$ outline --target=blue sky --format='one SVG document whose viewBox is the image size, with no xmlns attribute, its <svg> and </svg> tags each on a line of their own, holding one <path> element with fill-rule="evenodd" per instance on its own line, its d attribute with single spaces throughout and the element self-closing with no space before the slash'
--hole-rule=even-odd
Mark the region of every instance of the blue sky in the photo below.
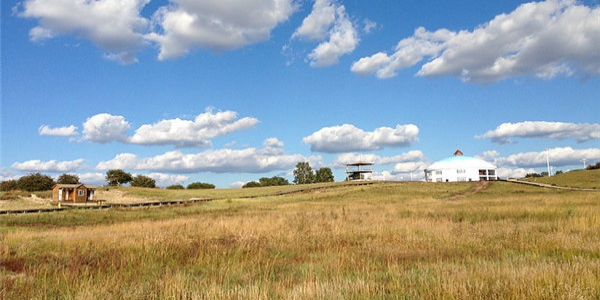
<svg viewBox="0 0 600 300">
<path fill-rule="evenodd" d="M 160 186 L 206 181 L 221 188 L 236 187 L 261 177 L 283 176 L 291 180 L 295 163 L 308 160 L 313 168 L 332 167 L 337 182 L 344 179 L 344 164 L 359 159 L 374 161 L 376 176 L 399 180 L 422 179 L 425 167 L 452 154 L 459 147 L 466 155 L 479 157 L 498 165 L 502 177 L 545 171 L 547 154 L 554 171 L 577 169 L 600 160 L 600 9 L 598 1 L 410 1 L 178 0 L 165 1 L 145 0 L 12 0 L 2 2 L 1 180 L 14 179 L 36 171 L 56 177 L 64 173 L 77 174 L 84 183 L 103 184 L 106 170 L 117 168 L 155 178 Z"/>
</svg>

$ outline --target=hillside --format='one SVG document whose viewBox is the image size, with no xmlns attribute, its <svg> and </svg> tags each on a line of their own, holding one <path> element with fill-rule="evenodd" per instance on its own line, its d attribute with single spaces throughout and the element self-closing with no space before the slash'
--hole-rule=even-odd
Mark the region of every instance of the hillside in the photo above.
<svg viewBox="0 0 600 300">
<path fill-rule="evenodd" d="M 0 298 L 17 299 L 373 299 L 600 299 L 600 235 L 600 192 L 553 190 L 506 182 L 433 184 L 421 182 L 400 183 L 379 183 L 361 186 L 339 184 L 300 190 L 278 196 L 256 196 L 271 190 L 208 191 L 223 196 L 222 200 L 154 209 L 72 210 L 41 214 L 0 216 Z M 253 198 L 228 198 L 235 193 L 247 193 Z M 191 196 L 202 197 L 205 190 Z"/>
<path fill-rule="evenodd" d="M 549 177 L 527 178 L 522 180 L 541 183 L 567 187 L 588 188 L 600 189 L 600 168 L 595 170 L 576 170 L 556 175 Z"/>
</svg>

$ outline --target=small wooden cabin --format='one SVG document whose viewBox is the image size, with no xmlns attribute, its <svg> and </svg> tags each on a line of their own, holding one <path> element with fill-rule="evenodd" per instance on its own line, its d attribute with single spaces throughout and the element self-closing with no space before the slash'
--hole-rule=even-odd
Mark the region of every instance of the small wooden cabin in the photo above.
<svg viewBox="0 0 600 300">
<path fill-rule="evenodd" d="M 83 184 L 56 184 L 53 188 L 53 200 L 60 202 L 84 203 L 88 201 L 94 201 L 94 193 L 97 187 Z"/>
</svg>

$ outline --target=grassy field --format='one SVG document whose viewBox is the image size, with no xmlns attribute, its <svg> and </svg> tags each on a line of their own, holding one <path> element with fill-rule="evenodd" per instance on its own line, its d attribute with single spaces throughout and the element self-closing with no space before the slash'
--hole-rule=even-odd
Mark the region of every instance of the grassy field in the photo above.
<svg viewBox="0 0 600 300">
<path fill-rule="evenodd" d="M 0 299 L 600 299 L 600 192 L 562 191 L 496 181 L 476 194 L 469 194 L 479 183 L 430 184 L 412 181 L 408 183 L 381 183 L 368 186 L 348 186 L 340 185 L 279 196 L 259 196 L 273 194 L 271 189 L 248 189 L 233 191 L 212 191 L 221 194 L 223 200 L 185 206 L 149 209 L 85 211 L 73 210 L 56 213 L 0 216 Z M 207 197 L 199 194 L 182 194 L 177 197 Z M 129 190 L 141 196 L 148 191 Z M 258 196 L 248 200 L 235 197 Z"/>
</svg>

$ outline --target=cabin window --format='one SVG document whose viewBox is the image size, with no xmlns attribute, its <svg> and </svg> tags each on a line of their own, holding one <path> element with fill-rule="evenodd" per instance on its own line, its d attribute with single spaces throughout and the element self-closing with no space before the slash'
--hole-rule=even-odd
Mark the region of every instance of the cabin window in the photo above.
<svg viewBox="0 0 600 300">
<path fill-rule="evenodd" d="M 78 196 L 84 196 L 85 195 L 85 191 L 83 190 L 78 190 Z"/>
</svg>

